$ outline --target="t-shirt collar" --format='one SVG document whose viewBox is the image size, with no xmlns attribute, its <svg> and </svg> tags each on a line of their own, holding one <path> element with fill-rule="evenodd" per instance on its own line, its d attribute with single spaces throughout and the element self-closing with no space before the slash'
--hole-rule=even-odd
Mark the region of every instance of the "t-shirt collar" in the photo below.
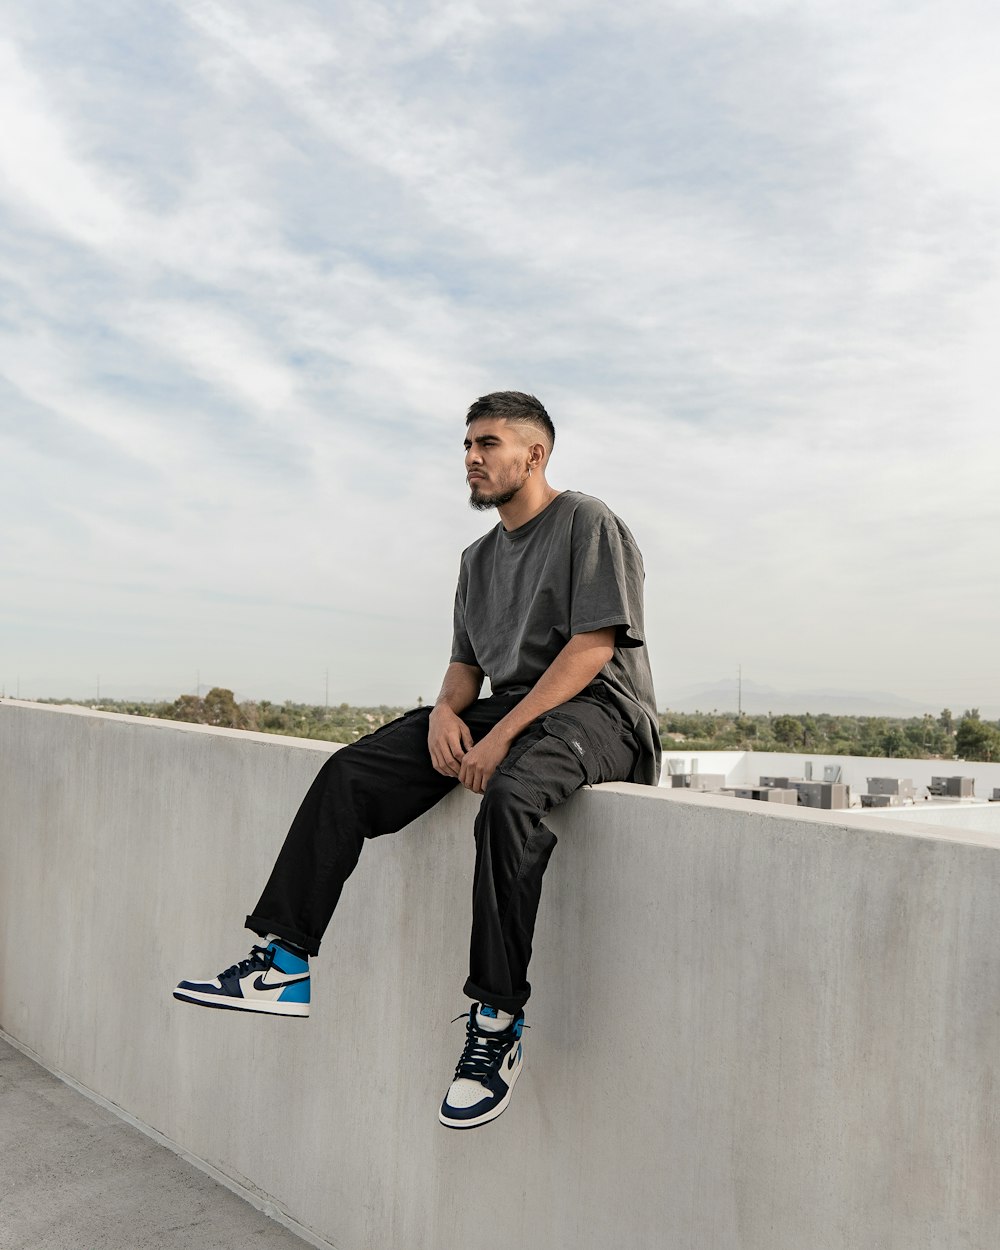
<svg viewBox="0 0 1000 1250">
<path fill-rule="evenodd" d="M 569 492 L 561 491 L 539 513 L 519 527 L 509 531 L 504 528 L 501 521 L 499 527 L 502 537 L 511 542 L 519 541 L 528 536 L 539 524 L 545 517 L 549 516 Z"/>
</svg>

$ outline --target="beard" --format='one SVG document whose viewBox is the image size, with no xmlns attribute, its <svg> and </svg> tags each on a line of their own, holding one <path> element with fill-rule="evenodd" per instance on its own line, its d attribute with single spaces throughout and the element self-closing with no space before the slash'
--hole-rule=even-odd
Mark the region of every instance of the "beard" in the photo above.
<svg viewBox="0 0 1000 1250">
<path fill-rule="evenodd" d="M 488 493 L 473 485 L 470 490 L 469 506 L 475 510 L 484 511 L 504 505 L 512 500 L 528 480 L 528 473 L 520 481 L 512 483 L 510 478 L 500 482 L 498 488 L 492 493 Z"/>
<path fill-rule="evenodd" d="M 522 487 L 518 485 L 505 490 L 489 494 L 473 489 L 470 495 L 469 504 L 474 510 L 485 511 L 501 506 L 511 501 Z"/>
</svg>

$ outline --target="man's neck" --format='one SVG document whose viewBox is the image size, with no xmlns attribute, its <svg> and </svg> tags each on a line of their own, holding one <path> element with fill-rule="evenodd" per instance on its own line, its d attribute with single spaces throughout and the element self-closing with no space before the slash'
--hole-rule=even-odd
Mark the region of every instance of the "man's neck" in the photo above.
<svg viewBox="0 0 1000 1250">
<path fill-rule="evenodd" d="M 510 502 L 499 506 L 497 510 L 504 528 L 508 532 L 517 529 L 526 524 L 546 509 L 549 505 L 561 492 L 555 490 L 547 482 L 542 474 L 532 476 Z"/>
</svg>

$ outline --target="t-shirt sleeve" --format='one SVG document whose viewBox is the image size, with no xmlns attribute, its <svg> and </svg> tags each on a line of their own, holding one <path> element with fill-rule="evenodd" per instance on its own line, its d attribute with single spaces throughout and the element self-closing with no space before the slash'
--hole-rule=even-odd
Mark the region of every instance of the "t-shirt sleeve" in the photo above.
<svg viewBox="0 0 1000 1250">
<path fill-rule="evenodd" d="M 615 515 L 603 508 L 599 513 L 574 517 L 572 554 L 570 636 L 616 625 L 615 645 L 621 647 L 644 646 L 643 611 L 643 588 L 644 572 L 640 553 L 630 533 Z"/>
<path fill-rule="evenodd" d="M 465 610 L 468 581 L 467 569 L 463 559 L 456 591 L 454 609 L 453 639 L 451 653 L 451 661 L 470 665 L 479 666 L 466 627 Z"/>
</svg>

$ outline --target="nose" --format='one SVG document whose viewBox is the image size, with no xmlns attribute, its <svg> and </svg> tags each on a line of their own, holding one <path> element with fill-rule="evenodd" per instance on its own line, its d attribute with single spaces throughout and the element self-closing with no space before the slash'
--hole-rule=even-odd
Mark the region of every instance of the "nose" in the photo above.
<svg viewBox="0 0 1000 1250">
<path fill-rule="evenodd" d="M 465 457 L 465 466 L 467 471 L 474 465 L 481 466 L 483 462 L 481 453 L 474 445 L 467 450 Z"/>
</svg>

